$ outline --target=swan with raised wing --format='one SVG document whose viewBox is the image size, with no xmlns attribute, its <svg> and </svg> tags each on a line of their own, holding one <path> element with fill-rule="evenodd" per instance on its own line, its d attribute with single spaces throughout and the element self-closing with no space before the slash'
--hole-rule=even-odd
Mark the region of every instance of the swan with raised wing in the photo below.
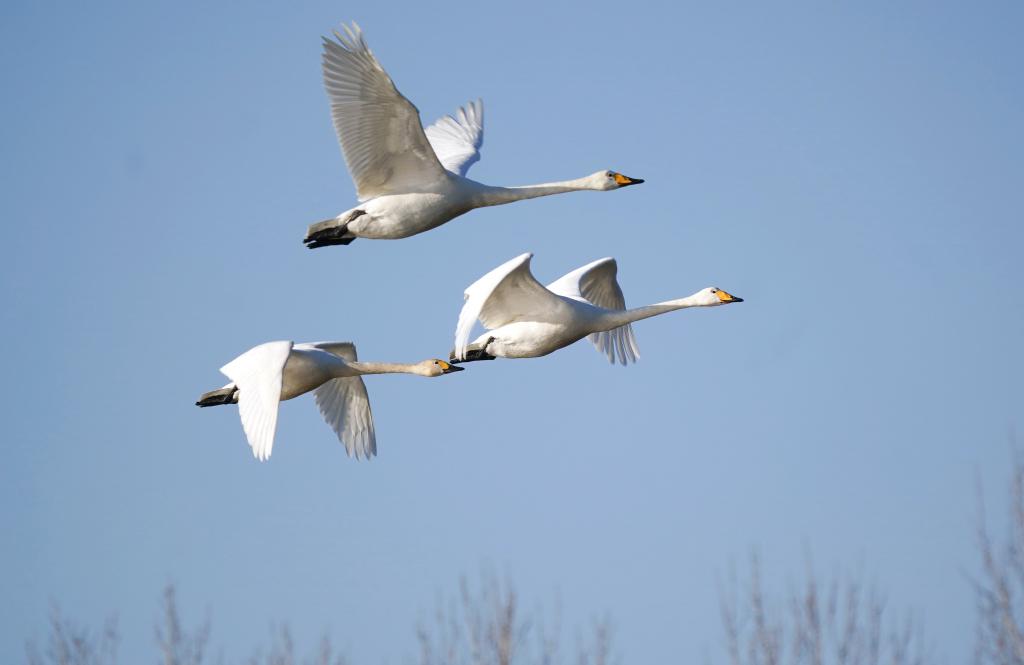
<svg viewBox="0 0 1024 665">
<path fill-rule="evenodd" d="M 390 77 L 369 49 L 357 24 L 351 26 L 343 25 L 344 33 L 335 32 L 336 40 L 324 37 L 322 62 L 324 83 L 329 97 L 334 126 L 346 162 L 356 187 L 359 205 L 332 218 L 310 225 L 304 241 L 309 248 L 350 244 L 355 238 L 398 239 L 425 232 L 473 209 L 573 191 L 603 191 L 616 189 L 644 182 L 607 169 L 579 179 L 522 187 L 492 187 L 464 177 L 471 165 L 479 160 L 483 137 L 483 103 L 479 100 L 459 109 L 454 116 L 444 116 L 424 131 L 417 108 L 397 90 Z"/>
<path fill-rule="evenodd" d="M 637 360 L 639 353 L 631 324 L 636 321 L 684 308 L 717 306 L 744 301 L 716 287 L 708 287 L 688 297 L 626 310 L 623 293 L 617 281 L 617 264 L 614 258 L 603 258 L 572 271 L 545 287 L 536 280 L 530 269 L 531 253 L 525 253 L 492 270 L 467 288 L 455 335 L 455 346 L 449 359 L 453 362 L 490 360 L 496 357 L 527 358 L 543 356 L 586 337 L 613 363 L 617 360 L 623 365 Z M 477 319 L 489 330 L 470 343 L 470 335 Z"/>
<path fill-rule="evenodd" d="M 430 359 L 411 364 L 358 361 L 355 346 L 350 342 L 322 342 L 295 344 L 290 341 L 275 341 L 259 345 L 242 354 L 220 369 L 232 381 L 220 389 L 203 394 L 195 405 L 203 407 L 238 403 L 244 432 L 256 458 L 263 461 L 270 457 L 274 441 L 279 403 L 315 390 L 315 400 L 324 419 L 344 445 L 349 456 L 370 458 L 377 453 L 374 425 L 367 392 L 361 376 L 369 374 L 400 373 L 436 377 L 463 369 L 440 359 Z"/>
</svg>

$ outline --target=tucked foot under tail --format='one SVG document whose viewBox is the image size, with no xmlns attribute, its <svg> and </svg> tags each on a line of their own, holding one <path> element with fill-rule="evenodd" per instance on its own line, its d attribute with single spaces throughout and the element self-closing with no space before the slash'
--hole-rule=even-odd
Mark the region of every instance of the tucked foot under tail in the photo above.
<svg viewBox="0 0 1024 665">
<path fill-rule="evenodd" d="M 207 407 L 237 403 L 238 390 L 233 384 L 219 389 L 212 391 L 203 394 L 195 404 L 200 407 Z"/>
<path fill-rule="evenodd" d="M 349 245 L 356 237 L 348 232 L 348 224 L 353 220 L 366 213 L 361 210 L 356 210 L 341 218 L 332 218 L 310 225 L 307 232 L 304 242 L 309 250 L 325 246 L 338 245 Z"/>
<path fill-rule="evenodd" d="M 464 358 L 460 360 L 456 358 L 455 350 L 450 351 L 450 364 L 458 364 L 467 362 L 487 360 L 493 360 L 497 357 L 486 352 L 486 347 L 495 340 L 492 336 L 486 342 L 481 345 L 472 345 L 468 347 Z"/>
</svg>

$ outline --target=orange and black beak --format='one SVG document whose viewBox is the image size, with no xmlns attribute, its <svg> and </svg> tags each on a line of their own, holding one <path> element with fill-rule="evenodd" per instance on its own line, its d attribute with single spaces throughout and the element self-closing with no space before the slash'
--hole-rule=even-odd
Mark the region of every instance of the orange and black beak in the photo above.
<svg viewBox="0 0 1024 665">
<path fill-rule="evenodd" d="M 645 181 L 643 179 L 631 178 L 622 174 L 615 172 L 613 176 L 617 184 L 621 187 L 643 183 Z"/>
<path fill-rule="evenodd" d="M 743 302 L 743 299 L 732 295 L 728 293 L 723 290 L 719 289 L 716 293 L 722 305 L 723 304 L 734 303 L 739 302 Z"/>
<path fill-rule="evenodd" d="M 447 374 L 455 372 L 464 371 L 464 367 L 454 365 L 443 361 L 439 361 L 440 366 L 443 374 Z"/>
</svg>

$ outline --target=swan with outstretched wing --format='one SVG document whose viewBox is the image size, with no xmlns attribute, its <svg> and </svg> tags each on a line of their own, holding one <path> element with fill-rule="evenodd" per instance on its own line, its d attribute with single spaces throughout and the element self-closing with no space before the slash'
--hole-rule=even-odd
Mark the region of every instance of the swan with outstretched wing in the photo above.
<svg viewBox="0 0 1024 665">
<path fill-rule="evenodd" d="M 323 80 L 329 99 L 334 127 L 360 203 L 341 214 L 309 226 L 304 243 L 310 248 L 350 244 L 355 238 L 398 239 L 425 232 L 473 209 L 573 191 L 607 191 L 641 183 L 641 179 L 631 178 L 614 171 L 603 170 L 579 179 L 522 187 L 493 187 L 465 177 L 471 165 L 480 159 L 484 127 L 483 101 L 471 102 L 423 130 L 418 109 L 401 94 L 365 42 L 361 29 L 355 23 L 323 41 Z"/>
<path fill-rule="evenodd" d="M 441 359 L 430 359 L 411 364 L 399 363 L 364 362 L 358 360 L 355 347 L 351 342 L 322 342 L 295 344 L 290 341 L 276 341 L 259 345 L 242 354 L 220 369 L 231 380 L 226 386 L 202 395 L 195 405 L 205 407 L 237 403 L 244 432 L 255 457 L 263 462 L 270 457 L 274 444 L 279 403 L 312 391 L 322 416 L 344 445 L 349 456 L 369 458 L 377 454 L 375 429 L 367 392 L 362 377 L 369 374 L 402 373 L 430 377 L 442 376 L 463 369 Z"/>
<path fill-rule="evenodd" d="M 708 287 L 688 297 L 639 308 L 627 309 L 622 291 L 617 281 L 617 264 L 614 258 L 603 258 L 574 270 L 545 287 L 536 280 L 530 269 L 531 253 L 525 253 L 492 270 L 468 287 L 456 329 L 454 348 L 449 359 L 453 362 L 510 358 L 527 358 L 543 356 L 586 337 L 613 363 L 617 360 L 624 365 L 637 359 L 639 352 L 631 324 L 636 321 L 684 308 L 716 306 L 744 301 L 716 287 Z M 488 330 L 471 342 L 470 337 L 477 320 Z"/>
</svg>

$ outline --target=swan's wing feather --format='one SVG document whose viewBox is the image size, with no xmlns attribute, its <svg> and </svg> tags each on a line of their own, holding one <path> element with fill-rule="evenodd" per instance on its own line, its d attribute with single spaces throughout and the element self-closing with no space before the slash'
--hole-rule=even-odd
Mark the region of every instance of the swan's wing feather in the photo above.
<svg viewBox="0 0 1024 665">
<path fill-rule="evenodd" d="M 354 343 L 345 341 L 321 341 L 300 345 L 304 347 L 319 349 L 325 351 L 341 358 L 347 361 L 358 361 L 356 350 Z"/>
<path fill-rule="evenodd" d="M 315 390 L 315 401 L 323 418 L 336 434 L 350 456 L 369 459 L 377 454 L 373 419 L 367 391 L 362 377 L 333 378 Z"/>
<path fill-rule="evenodd" d="M 622 310 L 626 309 L 624 295 L 617 281 L 617 264 L 614 258 L 606 257 L 579 268 L 558 279 L 547 287 L 552 292 L 566 297 L 583 300 L 598 307 L 611 310 Z M 616 362 L 616 357 L 622 365 L 638 360 L 639 350 L 631 325 L 626 325 L 609 331 L 590 334 L 588 338 L 602 354 L 606 355 L 611 363 Z"/>
<path fill-rule="evenodd" d="M 325 422 L 330 426 L 346 449 L 349 456 L 370 458 L 376 454 L 376 445 L 374 428 L 367 391 L 361 377 L 336 378 L 326 382 L 314 391 L 315 402 Z M 330 353 L 348 362 L 356 362 L 358 358 L 355 345 L 351 342 L 337 341 L 323 341 L 299 345 L 295 348 L 316 349 Z"/>
<path fill-rule="evenodd" d="M 529 270 L 532 253 L 526 253 L 508 261 L 480 278 L 466 289 L 464 303 L 457 326 L 455 344 L 456 359 L 464 359 L 474 323 L 478 319 L 488 330 L 519 321 L 557 322 L 574 313 L 569 305 L 538 282 Z"/>
<path fill-rule="evenodd" d="M 281 391 L 283 370 L 293 346 L 291 341 L 277 341 L 259 345 L 241 355 L 222 367 L 220 371 L 239 387 L 238 403 L 240 416 L 244 432 L 256 458 L 263 461 L 270 457 L 275 435 Z"/>
<path fill-rule="evenodd" d="M 495 268 L 477 280 L 464 291 L 464 304 L 460 312 L 455 337 L 455 357 L 462 360 L 465 356 L 473 327 L 482 314 L 483 309 L 488 299 L 501 282 L 508 278 L 510 274 L 520 269 L 525 264 L 528 268 L 532 253 L 524 253 Z"/>
<path fill-rule="evenodd" d="M 424 183 L 432 183 L 447 176 L 426 137 L 416 107 L 398 91 L 391 79 L 368 47 L 358 26 L 353 22 L 352 26 L 343 25 L 344 34 L 335 31 L 336 41 L 324 36 L 322 63 L 324 84 L 330 100 L 333 123 L 347 164 L 353 178 L 360 202 L 381 195 L 404 192 Z"/>
<path fill-rule="evenodd" d="M 445 169 L 464 177 L 471 166 L 480 159 L 480 150 L 483 144 L 484 124 L 483 101 L 479 99 L 458 109 L 455 115 L 444 116 L 425 129 L 425 133 L 438 159 Z"/>
</svg>

